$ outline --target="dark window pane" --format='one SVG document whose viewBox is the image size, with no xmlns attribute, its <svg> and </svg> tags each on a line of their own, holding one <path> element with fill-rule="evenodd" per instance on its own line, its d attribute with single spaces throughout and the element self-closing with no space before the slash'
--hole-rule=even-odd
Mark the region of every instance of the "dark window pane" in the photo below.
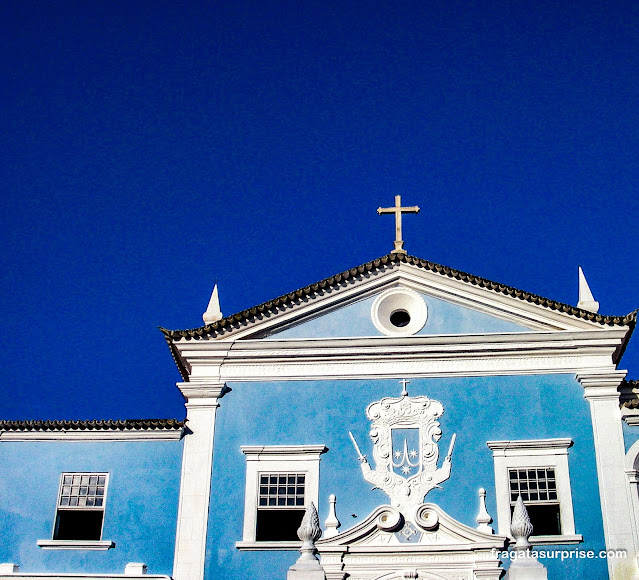
<svg viewBox="0 0 639 580">
<path fill-rule="evenodd" d="M 297 534 L 297 530 L 301 523 L 304 514 L 304 510 L 297 510 L 279 509 L 275 510 L 263 509 L 258 509 L 257 514 L 256 541 L 299 541 Z"/>
<path fill-rule="evenodd" d="M 533 535 L 561 535 L 560 512 L 558 504 L 549 505 L 539 504 L 533 504 L 526 506 L 533 528 Z"/>
<path fill-rule="evenodd" d="M 100 540 L 103 516 L 103 512 L 98 510 L 87 511 L 77 510 L 60 510 L 57 515 L 54 535 L 53 540 Z"/>
</svg>

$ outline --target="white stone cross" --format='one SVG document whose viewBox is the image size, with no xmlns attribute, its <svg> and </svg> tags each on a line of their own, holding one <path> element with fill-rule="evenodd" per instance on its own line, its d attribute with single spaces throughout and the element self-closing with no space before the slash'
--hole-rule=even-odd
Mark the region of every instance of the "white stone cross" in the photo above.
<svg viewBox="0 0 639 580">
<path fill-rule="evenodd" d="M 419 213 L 420 209 L 419 206 L 401 207 L 401 195 L 395 195 L 395 207 L 385 208 L 379 207 L 377 210 L 378 215 L 394 213 L 395 215 L 396 237 L 394 244 L 394 248 L 391 253 L 401 253 L 405 254 L 407 253 L 403 248 L 404 242 L 402 238 L 402 213 Z"/>
</svg>

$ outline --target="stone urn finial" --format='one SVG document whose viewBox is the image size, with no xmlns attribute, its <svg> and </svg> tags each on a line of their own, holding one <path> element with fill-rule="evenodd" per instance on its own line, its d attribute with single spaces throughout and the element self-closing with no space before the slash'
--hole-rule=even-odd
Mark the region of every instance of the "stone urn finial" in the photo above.
<svg viewBox="0 0 639 580">
<path fill-rule="evenodd" d="M 511 524 L 511 532 L 516 541 L 514 548 L 518 550 L 525 550 L 530 548 L 531 546 L 529 539 L 533 531 L 533 527 L 528 513 L 521 496 L 519 495 L 515 504 Z"/>
</svg>

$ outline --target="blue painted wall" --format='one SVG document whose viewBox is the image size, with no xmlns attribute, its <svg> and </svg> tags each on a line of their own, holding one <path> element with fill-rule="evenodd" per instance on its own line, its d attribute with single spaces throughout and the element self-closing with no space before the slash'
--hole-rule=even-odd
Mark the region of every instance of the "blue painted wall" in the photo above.
<svg viewBox="0 0 639 580">
<path fill-rule="evenodd" d="M 499 318 L 420 293 L 427 305 L 428 315 L 425 326 L 416 334 L 420 335 L 511 332 L 530 331 L 530 329 Z M 373 296 L 350 305 L 340 308 L 311 320 L 279 332 L 273 333 L 274 338 L 330 338 L 364 336 L 385 336 L 376 329 L 371 319 L 371 307 L 376 297 Z"/>
<path fill-rule="evenodd" d="M 182 441 L 119 442 L 4 442 L 0 443 L 0 562 L 15 562 L 25 572 L 70 572 L 123 573 L 127 562 L 145 562 L 149 568 L 149 573 L 172 574 L 182 450 Z M 60 474 L 67 471 L 84 471 L 109 472 L 110 476 L 104 518 L 103 539 L 115 541 L 116 548 L 104 551 L 45 550 L 36 545 L 36 540 L 52 538 Z"/>
<path fill-rule="evenodd" d="M 370 424 L 365 415 L 367 404 L 386 396 L 398 396 L 402 388 L 393 380 L 373 381 L 320 381 L 229 384 L 234 390 L 222 400 L 217 418 L 206 573 L 207 580 L 231 580 L 239 577 L 281 580 L 298 555 L 294 552 L 238 552 L 234 543 L 242 539 L 245 474 L 245 461 L 240 445 L 275 444 L 324 444 L 331 450 L 321 458 L 319 521 L 326 519 L 329 493 L 337 494 L 338 516 L 343 524 L 342 531 L 362 520 L 378 505 L 387 503 L 387 496 L 364 481 L 348 433 L 352 431 L 366 455 L 372 456 L 372 446 L 368 434 Z M 575 445 L 568 451 L 576 529 L 586 539 L 577 548 L 598 551 L 605 548 L 599 499 L 589 406 L 583 397 L 583 389 L 571 375 L 539 376 L 487 377 L 413 380 L 409 387 L 410 395 L 426 395 L 443 403 L 445 412 L 440 421 L 443 433 L 440 445 L 440 462 L 453 433 L 457 433 L 451 478 L 427 496 L 460 522 L 474 527 L 478 508 L 477 489 L 484 486 L 488 492 L 488 511 L 496 518 L 493 457 L 486 444 L 487 440 L 571 437 Z M 550 578 L 603 578 L 608 574 L 605 560 L 573 560 L 569 563 L 546 559 Z"/>
<path fill-rule="evenodd" d="M 639 426 L 632 426 L 628 425 L 625 421 L 622 421 L 622 425 L 626 454 L 630 448 L 639 438 Z"/>
</svg>

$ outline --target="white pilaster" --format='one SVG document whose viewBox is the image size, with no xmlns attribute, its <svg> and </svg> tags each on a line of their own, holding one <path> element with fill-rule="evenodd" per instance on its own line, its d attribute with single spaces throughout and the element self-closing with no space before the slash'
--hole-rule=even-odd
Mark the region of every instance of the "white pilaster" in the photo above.
<svg viewBox="0 0 639 580">
<path fill-rule="evenodd" d="M 626 374 L 626 370 L 577 375 L 577 379 L 585 389 L 584 396 L 589 401 L 591 412 L 604 532 L 607 550 L 626 550 L 628 558 L 608 558 L 608 565 L 611 578 L 636 577 L 638 571 L 636 567 L 636 558 L 639 548 L 634 508 L 624 467 L 625 461 L 625 451 L 621 420 L 618 388 Z"/>
<path fill-rule="evenodd" d="M 204 573 L 211 479 L 216 409 L 220 406 L 218 400 L 229 390 L 224 383 L 213 384 L 193 383 L 177 383 L 178 387 L 187 400 L 187 427 L 185 431 L 182 466 L 173 576 L 173 580 L 203 580 Z"/>
</svg>

